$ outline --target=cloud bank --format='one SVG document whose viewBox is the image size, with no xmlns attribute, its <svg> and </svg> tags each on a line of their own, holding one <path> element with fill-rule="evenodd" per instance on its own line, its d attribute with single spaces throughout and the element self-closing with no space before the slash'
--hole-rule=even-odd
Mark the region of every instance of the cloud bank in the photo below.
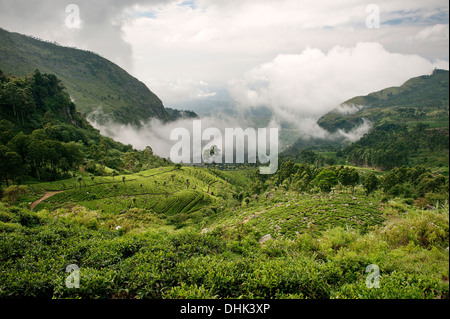
<svg viewBox="0 0 450 319">
<path fill-rule="evenodd" d="M 155 118 L 146 123 L 142 123 L 140 128 L 130 125 L 125 125 L 112 122 L 101 124 L 94 121 L 89 122 L 103 134 L 125 144 L 131 144 L 135 149 L 142 150 L 147 146 L 151 146 L 155 154 L 164 158 L 169 158 L 171 148 L 177 142 L 169 140 L 172 130 L 180 128 L 184 128 L 188 130 L 192 137 L 193 123 L 193 119 L 182 119 L 169 123 L 164 124 Z M 239 118 L 224 116 L 205 117 L 201 119 L 202 125 L 202 130 L 209 128 L 216 128 L 223 132 L 225 131 L 225 128 L 234 128 L 239 127 L 246 128 L 247 124 L 245 120 Z"/>
<path fill-rule="evenodd" d="M 366 121 L 350 132 L 339 131 L 332 135 L 317 125 L 319 118 L 350 98 L 367 94 L 393 86 L 399 86 L 412 77 L 429 74 L 436 68 L 448 69 L 448 62 L 443 61 L 432 62 L 417 55 L 409 55 L 389 52 L 378 43 L 359 43 L 353 47 L 336 46 L 326 53 L 316 48 L 308 48 L 297 54 L 283 54 L 246 72 L 242 78 L 230 81 L 229 86 L 231 95 L 235 101 L 237 113 L 232 116 L 216 115 L 203 118 L 205 127 L 213 127 L 221 129 L 240 127 L 245 129 L 251 125 L 244 116 L 246 110 L 257 107 L 268 107 L 272 113 L 272 127 L 279 126 L 283 121 L 295 124 L 303 138 L 309 137 L 334 139 L 343 137 L 351 142 L 356 141 L 370 130 L 372 124 Z M 154 119 L 138 128 L 111 123 L 103 126 L 93 123 L 102 133 L 126 144 L 131 143 L 135 148 L 142 149 L 149 144 L 161 157 L 168 157 L 174 142 L 170 141 L 170 133 L 175 128 L 192 128 L 192 120 L 182 120 L 165 125 Z M 207 88 L 206 84 L 190 82 L 184 83 L 177 82 L 172 85 L 197 85 L 197 94 L 203 94 Z M 357 111 L 360 106 L 349 107 L 341 107 L 341 111 L 349 113 Z"/>
<path fill-rule="evenodd" d="M 245 72 L 273 59 L 280 54 L 297 54 L 310 47 L 327 53 L 336 46 L 353 47 L 359 42 L 378 42 L 390 52 L 419 55 L 429 60 L 437 59 L 448 60 L 448 0 L 379 0 L 375 3 L 380 9 L 380 28 L 368 29 L 365 23 L 368 15 L 366 9 L 369 3 L 353 0 L 330 1 L 322 0 L 266 0 L 262 1 L 246 0 L 100 0 L 96 1 L 80 0 L 75 1 L 45 0 L 38 1 L 20 0 L 0 0 L 0 26 L 8 30 L 32 35 L 47 40 L 96 52 L 119 65 L 148 85 L 168 106 L 202 98 L 202 92 L 209 94 L 215 93 L 200 83 L 206 83 L 212 87 L 219 85 L 225 86 L 230 79 L 238 78 Z M 79 7 L 82 23 L 79 28 L 67 28 L 65 22 L 67 17 L 66 8 L 71 2 Z"/>
<path fill-rule="evenodd" d="M 431 62 L 417 55 L 409 55 L 388 52 L 385 48 L 378 43 L 359 43 L 353 47 L 336 46 L 327 52 L 314 48 L 308 48 L 298 54 L 280 54 L 271 61 L 262 64 L 249 71 L 240 79 L 230 81 L 230 91 L 236 102 L 242 108 L 246 108 L 264 106 L 270 108 L 277 119 L 298 124 L 300 128 L 305 124 L 305 134 L 311 129 L 310 119 L 316 120 L 350 98 L 368 94 L 388 87 L 401 85 L 410 78 L 426 74 L 431 74 L 435 67 L 448 69 L 448 62 L 442 61 Z"/>
</svg>

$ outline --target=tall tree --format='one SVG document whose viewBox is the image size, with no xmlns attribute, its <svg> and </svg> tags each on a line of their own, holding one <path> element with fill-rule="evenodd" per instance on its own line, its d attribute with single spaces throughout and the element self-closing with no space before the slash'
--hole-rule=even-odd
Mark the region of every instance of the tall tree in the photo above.
<svg viewBox="0 0 450 319">
<path fill-rule="evenodd" d="M 368 174 L 368 175 L 365 179 L 363 185 L 365 187 L 366 191 L 366 195 L 368 195 L 377 189 L 380 183 L 379 180 L 376 175 L 372 172 Z"/>
</svg>

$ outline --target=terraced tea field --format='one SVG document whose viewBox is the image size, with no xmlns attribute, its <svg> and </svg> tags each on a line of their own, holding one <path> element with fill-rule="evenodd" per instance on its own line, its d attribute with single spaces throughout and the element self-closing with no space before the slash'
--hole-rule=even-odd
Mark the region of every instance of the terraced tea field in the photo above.
<svg viewBox="0 0 450 319">
<path fill-rule="evenodd" d="M 170 215 L 198 210 L 203 206 L 216 203 L 219 199 L 213 195 L 217 188 L 229 183 L 219 177 L 200 169 L 185 167 L 179 170 L 171 168 L 164 168 L 147 171 L 136 174 L 111 177 L 85 177 L 80 180 L 76 178 L 52 183 L 43 183 L 29 186 L 31 196 L 26 200 L 35 200 L 49 192 L 59 192 L 36 206 L 35 210 L 45 209 L 54 209 L 79 205 L 94 210 L 98 210 L 108 213 L 117 213 L 136 207 Z"/>
<path fill-rule="evenodd" d="M 218 226 L 231 228 L 243 224 L 264 235 L 270 234 L 272 238 L 294 238 L 299 234 L 307 232 L 316 233 L 340 226 L 346 229 L 355 229 L 365 232 L 374 226 L 381 225 L 384 221 L 382 208 L 376 199 L 362 195 L 337 192 L 333 195 L 287 193 L 281 190 L 274 191 L 252 197 L 248 203 L 237 201 L 234 197 L 250 183 L 251 171 L 216 171 L 192 167 L 184 167 L 180 169 L 168 167 L 141 172 L 137 174 L 111 177 L 85 177 L 49 183 L 43 183 L 29 186 L 30 195 L 22 200 L 29 203 L 35 202 L 34 211 L 46 210 L 53 211 L 60 209 L 72 210 L 82 207 L 89 211 L 95 211 L 97 215 L 108 220 L 106 224 L 116 228 L 119 223 L 130 210 L 139 210 L 142 219 L 144 215 L 153 216 L 165 224 L 174 225 L 176 229 L 188 226 L 198 231 L 208 231 Z M 140 231 L 145 231 L 145 226 L 138 222 Z M 39 202 L 45 194 L 53 195 Z"/>
</svg>

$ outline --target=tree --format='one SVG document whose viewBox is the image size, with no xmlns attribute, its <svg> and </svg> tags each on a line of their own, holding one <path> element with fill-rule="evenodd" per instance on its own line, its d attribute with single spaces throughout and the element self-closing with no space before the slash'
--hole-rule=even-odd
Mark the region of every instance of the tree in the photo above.
<svg viewBox="0 0 450 319">
<path fill-rule="evenodd" d="M 137 152 L 131 151 L 132 152 L 127 152 L 123 157 L 123 161 L 125 165 L 125 167 L 133 173 L 139 170 L 140 166 L 139 156 Z"/>
<path fill-rule="evenodd" d="M 82 146 L 78 143 L 72 142 L 68 142 L 70 143 L 62 143 L 62 150 L 63 154 L 62 154 L 67 160 L 69 164 L 72 169 L 77 170 L 84 157 L 82 152 L 81 150 Z"/>
<path fill-rule="evenodd" d="M 97 156 L 99 161 L 103 164 L 108 156 L 109 150 L 109 144 L 107 139 L 103 137 L 100 142 L 98 149 L 98 153 L 95 155 Z"/>
<path fill-rule="evenodd" d="M 9 152 L 6 154 L 7 162 L 7 167 L 9 171 L 9 176 L 14 180 L 23 174 L 23 162 L 21 157 L 15 152 Z"/>
<path fill-rule="evenodd" d="M 380 183 L 376 175 L 372 172 L 370 173 L 369 173 L 364 182 L 363 185 L 365 187 L 366 191 L 366 195 L 368 195 L 377 189 Z"/>
<path fill-rule="evenodd" d="M 315 184 L 324 192 L 330 192 L 332 187 L 337 184 L 337 179 L 336 174 L 334 171 L 330 170 L 323 170 L 318 174 L 314 180 L 314 184 Z"/>
<path fill-rule="evenodd" d="M 29 136 L 24 134 L 23 132 L 20 132 L 16 135 L 8 142 L 7 147 L 11 149 L 13 151 L 19 154 L 23 160 L 27 160 L 26 159 L 28 155 L 28 148 L 30 141 L 31 143 Z"/>
<path fill-rule="evenodd" d="M 23 170 L 23 164 L 22 159 L 19 154 L 10 150 L 7 146 L 0 145 L 0 181 L 3 177 L 6 181 L 7 188 L 9 185 L 9 178 L 15 179 L 16 177 L 20 176 Z"/>
<path fill-rule="evenodd" d="M 146 146 L 145 150 L 142 152 L 144 153 L 146 158 L 148 159 L 146 160 L 150 160 L 151 158 L 152 155 L 153 157 L 153 151 L 151 147 L 150 146 Z"/>
<path fill-rule="evenodd" d="M 4 190 L 4 193 L 10 201 L 12 206 L 15 203 L 19 197 L 26 194 L 27 193 L 27 189 L 26 186 L 20 185 L 21 186 L 13 185 L 11 186 L 10 186 Z"/>
<path fill-rule="evenodd" d="M 338 168 L 337 173 L 338 181 L 344 186 L 351 186 L 352 188 L 352 193 L 354 193 L 354 188 L 358 183 L 360 179 L 360 177 L 357 170 L 354 168 L 344 167 L 342 166 Z"/>
<path fill-rule="evenodd" d="M 113 185 L 113 186 L 115 197 L 116 199 L 117 197 L 118 185 L 116 184 Z"/>
<path fill-rule="evenodd" d="M 283 162 L 280 166 L 278 173 L 278 177 L 277 184 L 278 185 L 282 184 L 285 179 L 289 178 L 289 177 L 297 172 L 297 165 L 293 162 L 290 160 L 286 162 Z"/>
<path fill-rule="evenodd" d="M 13 129 L 14 131 L 14 124 L 4 119 L 3 119 L 1 120 L 0 121 L 0 144 L 7 144 L 14 136 Z"/>
<path fill-rule="evenodd" d="M 215 144 L 208 149 L 204 151 L 203 157 L 205 161 L 206 164 L 212 164 L 213 168 L 215 166 L 217 162 L 221 162 L 221 151 Z"/>
</svg>

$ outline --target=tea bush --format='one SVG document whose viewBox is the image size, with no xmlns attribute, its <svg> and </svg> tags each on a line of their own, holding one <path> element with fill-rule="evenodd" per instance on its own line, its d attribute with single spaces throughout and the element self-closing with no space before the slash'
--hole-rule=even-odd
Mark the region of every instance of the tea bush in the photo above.
<svg viewBox="0 0 450 319">
<path fill-rule="evenodd" d="M 399 272 L 394 271 L 394 272 L 387 274 L 382 274 L 380 277 L 380 288 L 368 288 L 364 279 L 362 279 L 355 283 L 345 284 L 331 297 L 338 299 L 420 299 L 449 298 L 448 284 L 444 284 L 441 280 L 431 279 L 426 276 Z"/>
</svg>

